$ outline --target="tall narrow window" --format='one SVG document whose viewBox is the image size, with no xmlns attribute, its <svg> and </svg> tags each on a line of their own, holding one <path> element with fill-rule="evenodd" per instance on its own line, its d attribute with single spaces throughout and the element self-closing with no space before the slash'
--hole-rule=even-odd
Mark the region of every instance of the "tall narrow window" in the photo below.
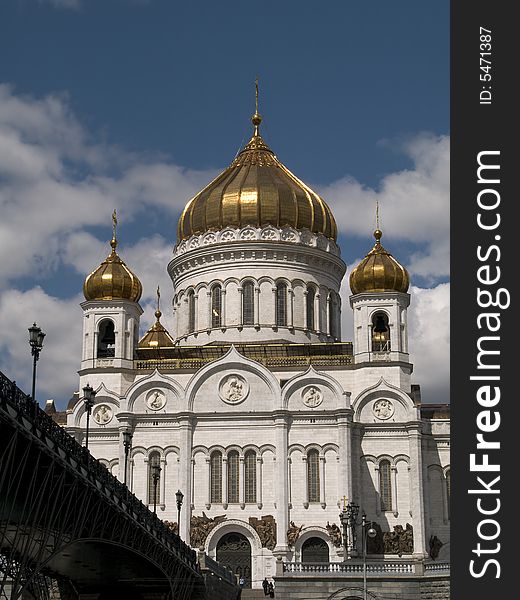
<svg viewBox="0 0 520 600">
<path fill-rule="evenodd" d="M 245 457 L 245 503 L 256 503 L 256 453 L 251 450 L 246 452 Z"/>
<path fill-rule="evenodd" d="M 210 457 L 210 499 L 211 503 L 222 503 L 222 453 L 219 451 L 214 451 Z"/>
<path fill-rule="evenodd" d="M 392 510 L 392 502 L 391 479 L 391 466 L 389 460 L 382 460 L 379 465 L 379 481 L 381 505 L 381 511 L 388 511 Z"/>
<path fill-rule="evenodd" d="M 372 320 L 372 351 L 377 352 L 385 352 L 390 351 L 390 332 L 388 322 L 388 316 L 384 313 L 377 313 Z"/>
<path fill-rule="evenodd" d="M 191 333 L 195 331 L 195 297 L 194 290 L 190 290 L 188 293 L 188 333 Z"/>
<path fill-rule="evenodd" d="M 242 303 L 243 325 L 254 325 L 254 284 L 251 282 L 247 282 L 243 284 L 242 295 Z"/>
<path fill-rule="evenodd" d="M 447 504 L 447 509 L 448 519 L 450 519 L 450 506 L 451 484 L 451 471 L 452 470 L 448 469 L 445 474 L 446 482 Z"/>
<path fill-rule="evenodd" d="M 276 294 L 275 317 L 275 324 L 278 326 L 287 326 L 287 285 L 284 283 L 278 283 L 276 286 Z"/>
<path fill-rule="evenodd" d="M 228 503 L 239 503 L 239 455 L 237 451 L 231 451 L 228 455 L 228 477 L 227 481 L 228 485 Z"/>
<path fill-rule="evenodd" d="M 154 482 L 153 475 L 153 466 L 160 466 L 160 456 L 159 452 L 155 451 L 150 453 L 148 461 L 148 504 L 159 504 L 160 492 L 160 486 L 158 481 L 156 485 Z M 155 503 L 154 500 L 154 493 L 155 495 Z"/>
<path fill-rule="evenodd" d="M 220 327 L 222 326 L 222 289 L 220 285 L 214 285 L 211 291 L 211 311 L 212 315 L 211 319 L 213 328 Z"/>
<path fill-rule="evenodd" d="M 320 486 L 319 463 L 319 453 L 317 449 L 313 449 L 308 452 L 307 459 L 307 475 L 308 497 L 308 502 L 320 502 Z"/>
<path fill-rule="evenodd" d="M 315 290 L 312 288 L 308 288 L 307 292 L 306 303 L 306 325 L 307 329 L 311 330 L 315 330 L 315 313 L 314 309 L 315 299 Z"/>
<path fill-rule="evenodd" d="M 115 356 L 115 330 L 113 321 L 109 319 L 103 319 L 99 325 L 97 348 L 97 358 L 110 358 Z"/>
<path fill-rule="evenodd" d="M 332 292 L 330 296 L 329 305 L 329 330 L 330 334 L 334 339 L 339 340 L 341 336 L 340 335 L 339 325 L 340 321 L 339 310 L 339 302 L 338 297 L 336 293 Z"/>
</svg>

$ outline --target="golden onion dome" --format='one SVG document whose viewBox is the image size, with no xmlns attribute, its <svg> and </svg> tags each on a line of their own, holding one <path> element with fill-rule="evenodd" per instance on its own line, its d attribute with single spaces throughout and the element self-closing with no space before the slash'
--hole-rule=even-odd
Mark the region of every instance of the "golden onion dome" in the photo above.
<svg viewBox="0 0 520 600">
<path fill-rule="evenodd" d="M 160 318 L 162 314 L 160 310 L 155 311 L 156 322 L 147 332 L 138 343 L 138 347 L 140 350 L 147 349 L 151 349 L 153 350 L 161 348 L 171 347 L 175 346 L 174 340 L 164 326 L 160 322 Z"/>
<path fill-rule="evenodd" d="M 162 314 L 160 310 L 160 291 L 158 286 L 157 291 L 157 308 L 155 312 L 156 321 L 152 327 L 145 334 L 138 343 L 138 350 L 156 350 L 162 348 L 166 348 L 175 346 L 174 340 L 164 326 L 160 322 L 160 318 Z"/>
<path fill-rule="evenodd" d="M 142 293 L 142 284 L 135 274 L 129 269 L 116 252 L 117 242 L 115 231 L 115 226 L 117 222 L 114 211 L 113 217 L 114 225 L 114 234 L 110 243 L 112 250 L 105 260 L 91 273 L 87 277 L 84 283 L 83 290 L 86 300 L 108 300 L 123 299 L 138 302 Z"/>
<path fill-rule="evenodd" d="M 291 227 L 298 230 L 305 229 L 321 234 L 336 241 L 337 235 L 337 227 L 331 210 L 322 198 L 301 181 L 282 164 L 259 134 L 259 126 L 262 119 L 257 110 L 251 119 L 254 126 L 254 133 L 251 139 L 228 167 L 200 192 L 188 202 L 178 221 L 178 242 L 196 234 L 200 234 L 210 230 L 221 230 L 226 227 L 241 228 L 247 226 L 262 227 L 268 225 L 279 227 Z"/>
<path fill-rule="evenodd" d="M 367 292 L 377 292 L 394 291 L 406 293 L 409 287 L 409 275 L 406 269 L 398 262 L 393 257 L 381 244 L 380 241 L 382 234 L 381 230 L 375 229 L 374 234 L 376 242 L 373 248 L 361 262 L 358 266 L 353 269 L 350 275 L 350 286 L 353 294 L 357 294 Z"/>
</svg>

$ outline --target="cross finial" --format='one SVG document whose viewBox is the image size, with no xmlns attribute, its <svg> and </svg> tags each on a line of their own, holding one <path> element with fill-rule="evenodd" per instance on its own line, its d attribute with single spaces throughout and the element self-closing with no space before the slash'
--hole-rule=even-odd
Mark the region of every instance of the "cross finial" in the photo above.
<svg viewBox="0 0 520 600">
<path fill-rule="evenodd" d="M 158 285 L 157 287 L 157 292 L 156 290 L 157 298 L 157 308 L 155 312 L 155 315 L 158 322 L 162 314 L 160 310 L 160 289 Z"/>
<path fill-rule="evenodd" d="M 345 494 L 342 498 L 343 502 L 343 511 L 346 511 L 346 507 L 348 503 L 348 499 Z"/>
<path fill-rule="evenodd" d="M 114 252 L 115 252 L 115 248 L 117 247 L 117 240 L 116 236 L 117 220 L 116 209 L 114 209 L 112 215 L 113 235 L 111 242 L 111 246 Z"/>
<path fill-rule="evenodd" d="M 255 80 L 255 113 L 258 114 L 258 105 L 259 93 L 259 89 L 258 80 L 259 82 L 258 75 Z"/>
<path fill-rule="evenodd" d="M 258 100 L 259 94 L 258 75 L 255 80 L 255 112 L 251 119 L 252 122 L 255 128 L 254 131 L 254 136 L 259 136 L 259 126 L 262 120 L 262 118 L 258 111 Z"/>
<path fill-rule="evenodd" d="M 376 229 L 379 229 L 379 203 L 377 199 L 376 202 Z"/>
</svg>

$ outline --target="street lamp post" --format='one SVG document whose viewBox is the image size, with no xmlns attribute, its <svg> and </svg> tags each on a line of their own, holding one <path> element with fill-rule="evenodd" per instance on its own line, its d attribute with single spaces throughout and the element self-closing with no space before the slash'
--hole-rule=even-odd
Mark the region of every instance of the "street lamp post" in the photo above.
<svg viewBox="0 0 520 600">
<path fill-rule="evenodd" d="M 366 521 L 366 515 L 364 512 L 362 515 L 362 533 L 363 555 L 363 600 L 367 600 L 367 576 L 366 572 L 367 566 L 366 564 L 367 560 L 367 544 L 368 538 L 372 539 L 376 537 L 377 533 L 373 526 L 373 521 Z"/>
<path fill-rule="evenodd" d="M 356 521 L 359 511 L 359 505 L 353 502 L 348 502 L 348 500 L 345 496 L 343 500 L 344 503 L 342 512 L 339 515 L 343 530 L 343 537 L 344 555 L 343 560 L 346 561 L 351 556 L 357 555 L 357 544 Z"/>
<path fill-rule="evenodd" d="M 159 464 L 153 464 L 152 467 L 152 475 L 154 495 L 153 510 L 154 514 L 156 514 L 157 496 L 157 487 L 160 477 L 161 468 Z"/>
<path fill-rule="evenodd" d="M 176 499 L 178 516 L 178 533 L 180 536 L 180 521 L 181 509 L 183 502 L 184 495 L 183 494 L 180 490 L 178 490 L 175 495 L 176 495 Z"/>
<path fill-rule="evenodd" d="M 96 391 L 88 384 L 83 388 L 84 396 L 84 403 L 85 411 L 87 416 L 86 425 L 86 439 L 85 446 L 88 450 L 89 434 L 89 423 L 91 411 L 94 404 L 94 400 L 96 395 Z"/>
<path fill-rule="evenodd" d="M 131 449 L 133 433 L 128 429 L 123 430 L 123 443 L 125 456 L 124 465 L 124 486 L 127 482 L 128 460 L 129 451 Z"/>
<path fill-rule="evenodd" d="M 35 385 L 36 387 L 36 364 L 39 359 L 40 353 L 43 347 L 43 342 L 46 334 L 34 322 L 33 325 L 28 328 L 29 334 L 29 341 L 31 348 L 31 353 L 33 357 L 32 389 L 31 397 L 34 404 L 34 408 L 36 408 Z"/>
</svg>

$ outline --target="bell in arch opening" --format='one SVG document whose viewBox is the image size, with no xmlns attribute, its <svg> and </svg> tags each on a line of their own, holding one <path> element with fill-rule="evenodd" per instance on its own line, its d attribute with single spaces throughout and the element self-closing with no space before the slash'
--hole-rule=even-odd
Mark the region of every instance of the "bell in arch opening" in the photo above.
<svg viewBox="0 0 520 600">
<path fill-rule="evenodd" d="M 390 331 L 388 323 L 388 316 L 384 313 L 376 313 L 372 319 L 372 351 L 377 352 L 388 352 L 391 350 L 390 339 Z"/>
</svg>

